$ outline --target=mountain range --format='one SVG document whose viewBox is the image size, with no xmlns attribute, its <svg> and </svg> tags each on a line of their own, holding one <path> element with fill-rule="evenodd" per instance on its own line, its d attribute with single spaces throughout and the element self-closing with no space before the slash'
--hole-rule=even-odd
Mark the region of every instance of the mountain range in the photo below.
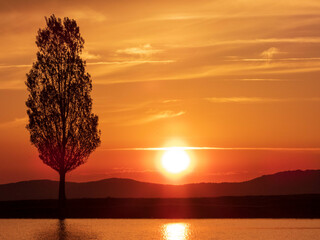
<svg viewBox="0 0 320 240">
<path fill-rule="evenodd" d="M 66 189 L 67 199 L 90 198 L 189 198 L 217 197 L 224 196 L 255 196 L 286 195 L 309 194 L 320 194 L 320 170 L 296 170 L 276 173 L 271 175 L 265 175 L 245 182 L 225 183 L 197 183 L 181 185 L 175 185 L 159 184 L 136 181 L 131 179 L 111 178 L 97 181 L 77 183 L 75 182 L 66 182 Z M 0 201 L 43 199 L 56 199 L 58 195 L 59 182 L 48 180 L 33 180 L 0 185 Z"/>
</svg>

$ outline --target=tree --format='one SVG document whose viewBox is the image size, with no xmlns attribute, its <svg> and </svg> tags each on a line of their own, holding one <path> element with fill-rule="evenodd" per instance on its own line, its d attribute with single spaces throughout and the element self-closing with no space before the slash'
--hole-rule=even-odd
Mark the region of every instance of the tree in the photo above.
<svg viewBox="0 0 320 240">
<path fill-rule="evenodd" d="M 65 175 L 80 165 L 85 163 L 91 153 L 99 146 L 101 133 L 98 129 L 98 116 L 92 113 L 92 99 L 90 94 L 92 89 L 92 81 L 90 76 L 85 69 L 86 63 L 81 57 L 81 53 L 84 46 L 84 40 L 81 36 L 76 21 L 72 19 L 66 18 L 62 20 L 53 15 L 46 19 L 47 26 L 43 29 L 39 29 L 36 40 L 36 44 L 38 48 L 37 58 L 27 76 L 26 84 L 29 94 L 26 104 L 29 118 L 29 122 L 26 126 L 30 133 L 30 141 L 38 149 L 40 159 L 46 164 L 58 172 L 60 176 L 59 191 L 59 206 L 64 208 L 66 199 L 65 192 Z"/>
</svg>

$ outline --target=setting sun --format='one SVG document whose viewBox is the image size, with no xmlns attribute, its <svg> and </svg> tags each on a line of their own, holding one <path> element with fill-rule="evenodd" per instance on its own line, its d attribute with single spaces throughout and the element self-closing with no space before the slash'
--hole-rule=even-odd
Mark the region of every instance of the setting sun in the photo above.
<svg viewBox="0 0 320 240">
<path fill-rule="evenodd" d="M 185 170 L 189 167 L 190 163 L 190 159 L 189 155 L 182 149 L 173 147 L 167 150 L 166 150 L 162 157 L 161 162 L 164 169 L 169 172 L 174 174 L 179 173 Z"/>
</svg>

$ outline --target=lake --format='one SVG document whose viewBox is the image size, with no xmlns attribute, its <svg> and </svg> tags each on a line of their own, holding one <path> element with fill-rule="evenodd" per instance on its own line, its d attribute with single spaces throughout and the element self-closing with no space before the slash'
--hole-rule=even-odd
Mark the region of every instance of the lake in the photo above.
<svg viewBox="0 0 320 240">
<path fill-rule="evenodd" d="M 278 240 L 315 240 L 320 239 L 320 220 L 292 219 L 178 219 L 174 220 L 158 219 L 67 219 L 63 221 L 52 219 L 0 219 L 0 239 L 3 240 L 99 240 L 128 240 L 133 239 L 144 240 L 151 239 L 174 240 L 189 240 L 194 239 L 205 240 L 209 239 L 216 240 L 229 240 L 233 239 L 246 240 L 263 240 L 267 239 Z"/>
</svg>

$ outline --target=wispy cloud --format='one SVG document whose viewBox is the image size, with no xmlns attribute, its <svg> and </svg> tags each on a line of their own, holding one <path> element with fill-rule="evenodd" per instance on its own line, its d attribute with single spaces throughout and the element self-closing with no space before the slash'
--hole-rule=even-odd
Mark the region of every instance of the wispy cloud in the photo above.
<svg viewBox="0 0 320 240">
<path fill-rule="evenodd" d="M 280 102 L 297 102 L 301 101 L 306 102 L 320 102 L 320 98 L 319 97 L 309 98 L 271 98 L 251 97 L 213 97 L 211 98 L 205 98 L 207 101 L 215 103 L 261 103 Z"/>
<path fill-rule="evenodd" d="M 175 45 L 168 45 L 168 47 L 181 48 L 195 48 L 212 47 L 222 45 L 243 45 L 248 44 L 248 45 L 252 44 L 271 43 L 320 43 L 320 37 L 293 37 L 291 38 L 266 38 L 246 39 L 225 40 L 219 40 L 207 42 L 205 42 L 198 44 L 189 44 L 183 45 L 185 44 Z"/>
<path fill-rule="evenodd" d="M 183 20 L 187 20 L 212 19 L 217 19 L 225 17 L 225 16 L 212 15 L 196 14 L 189 14 L 185 13 L 183 14 L 172 14 L 162 15 L 156 16 L 152 18 L 145 19 L 145 21 L 173 21 L 178 20 L 176 21 Z"/>
<path fill-rule="evenodd" d="M 273 58 L 274 59 L 270 58 L 243 58 L 228 60 L 231 61 L 235 61 L 252 62 L 264 62 L 268 61 L 270 62 L 271 60 L 275 62 L 278 61 L 304 61 L 302 62 L 309 61 L 320 61 L 320 57 L 313 57 L 309 58 L 275 58 L 277 59 Z"/>
<path fill-rule="evenodd" d="M 94 59 L 94 60 L 102 58 L 101 57 L 101 56 L 97 54 L 93 54 L 88 52 L 89 51 L 83 51 L 81 55 L 83 59 L 89 60 Z"/>
<path fill-rule="evenodd" d="M 0 64 L 0 69 L 3 68 L 27 68 L 33 66 L 30 64 L 20 64 L 8 65 Z"/>
<path fill-rule="evenodd" d="M 88 65 L 132 65 L 148 63 L 171 63 L 176 62 L 173 60 L 134 60 L 130 61 L 110 61 L 92 62 L 86 64 Z"/>
<path fill-rule="evenodd" d="M 167 99 L 165 100 L 164 100 L 161 102 L 166 104 L 169 103 L 174 103 L 179 102 L 182 100 L 180 99 Z"/>
<path fill-rule="evenodd" d="M 118 50 L 116 52 L 121 54 L 134 55 L 145 56 L 149 56 L 156 53 L 162 52 L 164 50 L 159 49 L 155 49 L 149 44 L 145 44 L 145 45 L 138 47 L 127 48 Z"/>
<path fill-rule="evenodd" d="M 320 43 L 320 38 L 318 37 L 295 37 L 291 38 L 270 38 L 250 39 L 235 40 L 227 41 L 217 41 L 216 43 L 212 43 L 215 44 L 219 45 L 222 44 L 244 44 L 263 43 Z"/>
<path fill-rule="evenodd" d="M 156 121 L 173 118 L 178 117 L 185 114 L 187 112 L 183 111 L 163 110 L 157 111 L 151 110 L 153 111 L 139 111 L 139 113 L 133 112 L 132 111 L 136 108 L 132 107 L 133 108 L 129 107 L 127 108 L 122 108 L 117 111 L 117 108 L 113 111 L 108 111 L 108 113 L 119 113 L 122 115 L 116 116 L 112 116 L 112 118 L 106 118 L 104 121 L 102 118 L 101 122 L 119 126 L 131 126 L 144 124 L 149 123 Z M 141 104 L 137 109 L 146 106 Z M 123 114 L 124 112 L 127 112 L 124 116 Z M 129 111 L 130 111 L 132 112 L 130 114 Z"/>
<path fill-rule="evenodd" d="M 129 112 L 136 111 L 143 108 L 147 106 L 153 102 L 146 101 L 146 102 L 130 104 L 124 104 L 116 105 L 118 104 L 113 104 L 109 106 L 106 106 L 105 103 L 100 104 L 103 108 L 103 110 L 99 112 L 106 113 L 121 113 L 125 112 L 127 113 Z"/>
<path fill-rule="evenodd" d="M 242 79 L 237 79 L 232 81 L 246 81 L 251 82 L 249 81 L 256 82 L 265 82 L 272 81 L 270 82 L 276 81 L 274 82 L 281 81 L 289 81 L 284 79 L 270 78 L 246 78 Z"/>
<path fill-rule="evenodd" d="M 279 49 L 274 47 L 272 47 L 266 50 L 261 53 L 262 58 L 263 58 L 268 62 L 270 62 L 273 58 L 275 55 L 280 53 Z"/>
<path fill-rule="evenodd" d="M 304 17 L 317 18 L 319 14 L 315 13 L 310 13 L 307 15 L 304 13 L 281 12 L 277 13 L 272 13 L 260 12 L 260 14 L 253 13 L 247 12 L 243 11 L 245 12 L 239 12 L 231 14 L 222 14 L 217 12 L 213 12 L 210 14 L 204 14 L 203 12 L 199 13 L 198 14 L 193 12 L 185 13 L 168 14 L 160 15 L 156 16 L 152 18 L 147 18 L 143 20 L 146 21 L 166 21 L 199 20 L 226 20 L 231 19 L 229 20 L 240 19 L 251 19 L 251 18 L 255 19 L 262 18 L 295 17 L 299 18 Z"/>
<path fill-rule="evenodd" d="M 185 111 L 174 111 L 168 110 L 166 111 L 162 111 L 155 113 L 146 114 L 146 116 L 138 120 L 129 121 L 126 125 L 136 125 L 148 123 L 159 120 L 163 119 L 174 118 L 182 115 L 185 114 Z"/>
<path fill-rule="evenodd" d="M 0 123 L 0 128 L 8 128 L 15 127 L 19 126 L 24 125 L 26 124 L 28 119 L 26 118 L 28 117 L 23 117 L 25 118 L 17 118 L 11 121 Z"/>
<path fill-rule="evenodd" d="M 300 148 L 288 148 L 276 147 L 278 148 L 272 147 L 140 147 L 136 148 L 101 148 L 100 151 L 165 151 L 174 149 L 177 150 L 249 150 L 270 151 L 320 151 L 320 148 L 315 147 L 311 148 L 302 147 Z"/>
<path fill-rule="evenodd" d="M 65 11 L 65 15 L 66 15 L 72 18 L 88 21 L 96 23 L 104 22 L 107 18 L 105 15 L 97 11 L 95 11 L 91 9 L 86 8 L 85 10 L 75 9 L 77 10 L 71 10 Z"/>
</svg>

